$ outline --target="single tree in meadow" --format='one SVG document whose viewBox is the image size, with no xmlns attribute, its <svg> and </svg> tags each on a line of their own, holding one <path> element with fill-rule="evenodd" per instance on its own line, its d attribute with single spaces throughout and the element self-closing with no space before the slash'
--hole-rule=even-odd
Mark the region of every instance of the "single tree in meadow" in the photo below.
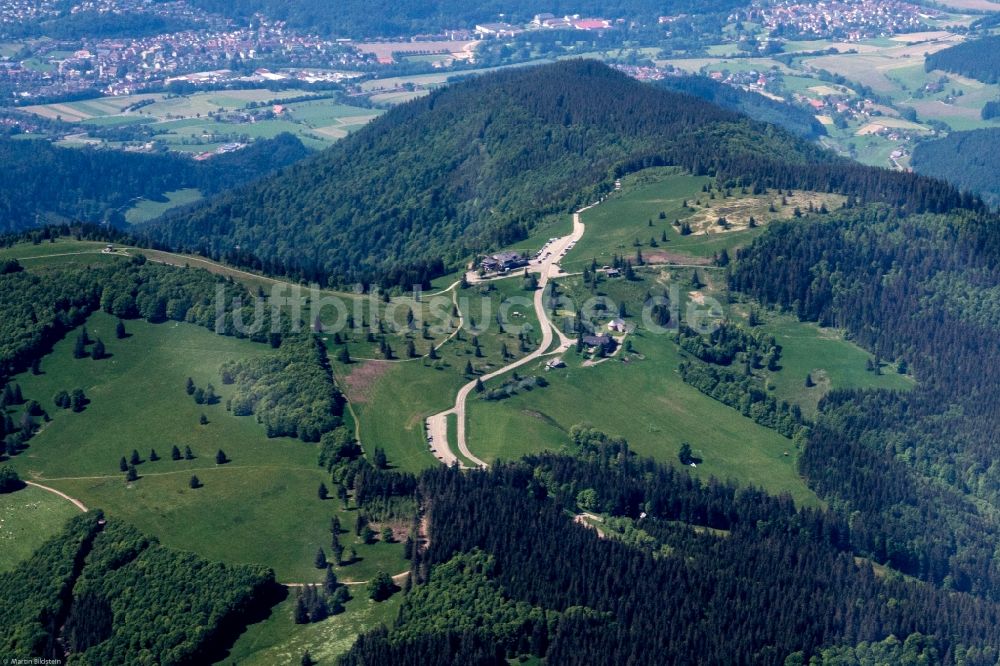
<svg viewBox="0 0 1000 666">
<path fill-rule="evenodd" d="M 342 364 L 351 364 L 351 358 L 348 347 L 345 345 L 339 349 L 337 356 L 337 360 Z"/>
<path fill-rule="evenodd" d="M 87 356 L 86 348 L 86 344 L 82 335 L 78 335 L 76 339 L 74 345 L 73 357 L 77 359 L 83 358 Z"/>
<path fill-rule="evenodd" d="M 315 567 L 318 569 L 326 569 L 328 564 L 327 559 L 325 553 L 321 547 L 317 551 L 314 562 Z"/>
<path fill-rule="evenodd" d="M 72 391 L 71 396 L 71 410 L 78 413 L 83 411 L 87 403 L 87 399 L 83 390 L 78 388 Z"/>
<path fill-rule="evenodd" d="M 318 496 L 320 500 L 326 500 L 329 496 L 328 489 L 324 482 L 320 482 L 318 489 Z"/>
<path fill-rule="evenodd" d="M 137 450 L 133 449 L 130 456 L 129 460 L 130 464 L 134 465 L 138 465 L 142 462 L 139 454 Z"/>
<path fill-rule="evenodd" d="M 138 480 L 138 475 L 136 467 L 133 465 L 129 465 L 126 474 L 126 482 L 132 482 Z"/>
<path fill-rule="evenodd" d="M 221 465 L 226 464 L 229 460 L 225 453 L 222 449 L 219 449 L 215 457 L 216 463 L 217 465 Z"/>
<path fill-rule="evenodd" d="M 383 601 L 389 598 L 396 589 L 395 585 L 390 575 L 384 571 L 380 571 L 368 582 L 368 588 L 369 598 L 377 602 Z"/>
<path fill-rule="evenodd" d="M 179 449 L 176 445 L 173 445 L 171 451 L 171 459 L 176 461 L 181 459 L 181 453 Z"/>
<path fill-rule="evenodd" d="M 188 377 L 186 381 L 186 391 L 188 395 L 192 395 L 195 393 L 196 387 L 192 378 Z"/>
<path fill-rule="evenodd" d="M 338 536 L 334 534 L 331 539 L 331 554 L 333 558 L 333 562 L 339 566 L 340 565 L 344 564 L 344 548 L 340 541 Z"/>
<path fill-rule="evenodd" d="M 150 460 L 148 461 L 158 461 L 160 458 L 155 449 L 151 449 L 148 459 Z"/>
<path fill-rule="evenodd" d="M 127 460 L 126 457 L 122 456 L 120 460 L 119 466 L 121 472 L 127 472 L 128 468 L 129 465 Z"/>
<path fill-rule="evenodd" d="M 336 589 L 339 585 L 339 582 L 334 571 L 332 566 L 328 566 L 327 569 L 323 585 L 324 591 L 328 594 L 333 594 Z"/>
<path fill-rule="evenodd" d="M 206 414 L 202 413 L 199 418 L 199 421 L 200 425 L 207 425 L 209 422 L 208 418 Z"/>
<path fill-rule="evenodd" d="M 95 342 L 91 353 L 92 360 L 100 360 L 106 357 L 106 349 L 104 344 L 100 337 L 98 337 Z"/>
<path fill-rule="evenodd" d="M 115 333 L 117 339 L 123 339 L 127 337 L 127 334 L 124 322 L 120 319 L 118 319 L 116 324 Z"/>
<path fill-rule="evenodd" d="M 811 373 L 807 373 L 804 384 L 806 388 L 811 388 L 815 386 L 815 383 L 811 375 Z"/>
<path fill-rule="evenodd" d="M 196 475 L 192 475 L 189 482 L 189 487 L 192 489 L 196 489 L 200 488 L 202 484 L 199 479 Z"/>
<path fill-rule="evenodd" d="M 191 446 L 185 446 L 184 453 L 184 458 L 187 460 L 193 460 L 195 457 L 190 447 Z"/>
</svg>

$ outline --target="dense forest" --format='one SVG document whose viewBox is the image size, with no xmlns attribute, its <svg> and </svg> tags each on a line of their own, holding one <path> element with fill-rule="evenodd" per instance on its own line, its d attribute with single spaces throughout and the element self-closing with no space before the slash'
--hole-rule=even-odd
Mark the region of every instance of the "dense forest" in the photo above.
<svg viewBox="0 0 1000 666">
<path fill-rule="evenodd" d="M 800 470 L 817 493 L 852 517 L 852 540 L 858 551 L 903 571 L 948 588 L 1000 599 L 1000 564 L 994 551 L 1000 528 L 994 508 L 1000 504 L 1000 467 L 996 464 L 995 442 L 1000 441 L 1000 393 L 995 365 L 1000 316 L 1000 227 L 995 216 L 971 213 L 899 216 L 891 210 L 877 207 L 837 214 L 830 219 L 775 225 L 738 256 L 730 286 L 823 326 L 841 327 L 873 354 L 876 371 L 882 360 L 904 362 L 919 381 L 911 392 L 833 390 L 820 404 L 820 411 L 800 458 Z"/>
<path fill-rule="evenodd" d="M 417 33 L 436 33 L 447 29 L 472 28 L 477 24 L 501 20 L 514 23 L 527 23 L 538 13 L 549 12 L 559 16 L 577 14 L 584 16 L 640 19 L 655 22 L 657 17 L 668 11 L 661 2 L 654 0 L 547 0 L 543 3 L 499 0 L 471 3 L 455 0 L 405 0 L 399 3 L 388 0 L 346 0 L 338 3 L 335 11 L 330 11 L 330 4 L 324 0 L 236 0 L 191 0 L 192 5 L 238 19 L 249 19 L 256 13 L 287 21 L 290 26 L 328 36 L 352 37 L 407 36 Z M 669 6 L 669 13 L 678 14 L 726 12 L 743 4 L 738 0 L 675 0 Z"/>
<path fill-rule="evenodd" d="M 277 593 L 273 572 L 263 567 L 210 563 L 194 555 L 166 548 L 124 523 L 105 520 L 100 512 L 92 512 L 73 518 L 63 532 L 44 544 L 31 558 L 0 577 L 0 622 L 4 623 L 0 647 L 9 658 L 65 659 L 68 652 L 70 664 L 203 663 L 218 655 L 219 642 L 231 641 L 237 631 L 274 601 Z"/>
<path fill-rule="evenodd" d="M 650 166 L 675 165 L 739 184 L 845 192 L 860 201 L 885 200 L 906 210 L 944 210 L 978 203 L 944 183 L 908 174 L 864 167 L 840 158 L 772 126 L 758 123 L 697 98 L 641 83 L 596 61 L 575 60 L 550 65 L 509 70 L 462 81 L 394 109 L 323 152 L 269 178 L 196 207 L 164 216 L 146 228 L 153 243 L 192 251 L 273 274 L 329 283 L 423 284 L 465 260 L 470 254 L 520 240 L 537 220 L 550 213 L 564 213 L 609 191 L 620 175 Z"/>
<path fill-rule="evenodd" d="M 815 139 L 828 133 L 812 113 L 786 102 L 782 102 L 715 81 L 705 76 L 667 77 L 659 84 L 669 89 L 701 98 L 725 108 L 745 115 L 758 121 L 774 124 L 794 134 L 810 139 Z"/>
<path fill-rule="evenodd" d="M 200 162 L 179 154 L 147 154 L 87 148 L 61 148 L 41 140 L 17 140 L 0 137 L 0 160 L 5 166 L 0 173 L 0 231 L 12 231 L 51 221 L 81 221 L 124 225 L 124 211 L 138 198 L 161 200 L 163 193 L 183 188 L 197 188 L 208 196 L 272 172 L 305 157 L 309 151 L 297 138 L 287 133 L 272 139 L 256 142 L 245 149 Z"/>
<path fill-rule="evenodd" d="M 925 59 L 925 70 L 930 71 L 937 69 L 943 70 L 970 77 L 986 83 L 995 83 L 1000 82 L 1000 36 L 987 36 L 982 38 L 973 40 L 927 55 Z"/>
<path fill-rule="evenodd" d="M 878 575 L 868 561 L 854 559 L 851 523 L 835 512 L 795 508 L 790 499 L 714 481 L 698 482 L 686 472 L 630 454 L 627 443 L 592 432 L 574 455 L 542 455 L 480 471 L 437 468 L 420 475 L 418 492 L 422 506 L 429 507 L 427 542 L 413 551 L 410 590 L 394 626 L 364 634 L 340 664 L 500 664 L 523 655 L 544 656 L 548 664 L 806 664 L 814 656 L 821 660 L 860 655 L 923 655 L 927 663 L 995 664 L 1000 605 L 892 575 Z M 584 506 L 607 517 L 594 530 L 577 524 L 572 517 Z"/>
<path fill-rule="evenodd" d="M 988 203 L 995 207 L 1000 205 L 1000 173 L 994 160 L 996 155 L 1000 153 L 1000 127 L 960 132 L 953 132 L 944 138 L 918 143 L 914 151 L 912 161 L 913 168 L 921 174 L 950 181 L 958 187 L 976 192 Z"/>
</svg>

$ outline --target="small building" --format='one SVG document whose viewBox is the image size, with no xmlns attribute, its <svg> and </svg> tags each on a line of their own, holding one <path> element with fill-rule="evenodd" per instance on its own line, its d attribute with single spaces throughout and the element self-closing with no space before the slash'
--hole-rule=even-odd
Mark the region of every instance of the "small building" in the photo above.
<svg viewBox="0 0 1000 666">
<path fill-rule="evenodd" d="M 481 263 L 482 268 L 487 272 L 506 272 L 513 269 L 528 265 L 527 259 L 520 252 L 501 252 L 489 256 L 483 259 Z"/>
<path fill-rule="evenodd" d="M 551 359 L 545 364 L 546 370 L 561 368 L 565 367 L 565 363 L 561 357 Z"/>
<path fill-rule="evenodd" d="M 603 334 L 599 335 L 589 335 L 583 336 L 582 341 L 585 345 L 591 348 L 602 348 L 606 351 L 613 349 L 615 342 L 611 336 L 607 334 Z"/>
<path fill-rule="evenodd" d="M 619 318 L 615 318 L 610 321 L 607 326 L 608 330 L 620 333 L 623 333 L 627 331 L 627 323 L 623 320 Z"/>
<path fill-rule="evenodd" d="M 620 271 L 616 268 L 608 268 L 604 273 L 609 277 L 618 277 L 621 275 Z"/>
<path fill-rule="evenodd" d="M 501 22 L 494 23 L 475 24 L 474 32 L 483 37 L 512 37 L 524 31 L 510 24 Z"/>
</svg>

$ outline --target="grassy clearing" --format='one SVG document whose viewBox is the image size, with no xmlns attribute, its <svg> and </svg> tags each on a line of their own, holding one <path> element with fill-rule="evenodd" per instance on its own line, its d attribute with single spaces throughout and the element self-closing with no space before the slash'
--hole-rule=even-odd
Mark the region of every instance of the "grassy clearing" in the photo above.
<svg viewBox="0 0 1000 666">
<path fill-rule="evenodd" d="M 331 664 L 336 657 L 349 649 L 358 634 L 381 624 L 391 626 L 403 601 L 400 592 L 380 604 L 369 600 L 364 586 L 352 586 L 352 599 L 347 603 L 345 612 L 314 624 L 296 625 L 292 618 L 295 597 L 293 590 L 286 600 L 274 607 L 267 619 L 250 627 L 239 638 L 226 658 L 217 662 L 221 664 L 239 664 L 243 666 L 266 666 L 299 663 L 302 655 L 306 651 L 321 664 Z"/>
<path fill-rule="evenodd" d="M 485 292 L 486 287 L 475 286 L 459 292 L 461 308 L 466 317 L 462 331 L 444 343 L 438 351 L 439 359 L 435 361 L 425 357 L 414 360 L 382 361 L 378 360 L 357 362 L 346 365 L 334 362 L 334 369 L 359 418 L 362 441 L 383 448 L 392 464 L 406 470 L 417 471 L 436 462 L 427 445 L 424 430 L 424 418 L 452 406 L 457 389 L 472 378 L 464 373 L 467 362 L 480 374 L 488 372 L 534 349 L 540 336 L 538 326 L 530 300 L 532 294 L 523 290 L 520 277 L 490 283 L 494 289 Z M 375 352 L 359 333 L 347 343 L 352 357 L 359 358 Z M 471 316 L 480 328 L 477 334 L 482 355 L 477 357 L 472 343 Z M 520 349 L 517 334 L 519 327 L 524 327 L 531 340 L 525 352 Z M 412 335 L 420 353 L 424 353 L 429 344 L 417 331 L 404 335 Z M 501 314 L 506 326 L 501 333 L 494 316 Z M 505 344 L 509 355 L 507 362 L 502 359 L 502 348 Z M 391 343 L 399 356 L 403 347 Z"/>
<path fill-rule="evenodd" d="M 808 419 L 815 416 L 819 400 L 832 389 L 851 388 L 878 388 L 904 390 L 912 388 L 914 381 L 911 376 L 898 374 L 894 367 L 884 366 L 881 374 L 866 371 L 866 362 L 873 357 L 868 352 L 845 339 L 843 332 L 837 329 L 821 328 L 814 324 L 797 321 L 793 316 L 758 310 L 762 329 L 772 334 L 782 347 L 781 370 L 776 372 L 763 371 L 774 394 L 778 399 L 799 405 Z M 744 319 L 749 309 L 744 305 L 732 307 L 731 314 Z M 817 386 L 806 388 L 804 384 L 807 373 L 811 375 Z"/>
<path fill-rule="evenodd" d="M 165 201 L 155 201 L 147 199 L 142 199 L 136 202 L 125 214 L 126 221 L 131 224 L 137 224 L 151 220 L 176 207 L 193 203 L 203 198 L 200 191 L 194 188 L 188 188 L 164 193 Z"/>
<path fill-rule="evenodd" d="M 0 573 L 13 569 L 17 564 L 26 559 L 43 543 L 62 529 L 68 519 L 79 511 L 69 502 L 47 491 L 31 486 L 27 486 L 21 490 L 7 494 L 0 494 Z"/>
<path fill-rule="evenodd" d="M 100 361 L 72 358 L 72 335 L 61 341 L 41 363 L 42 374 L 17 376 L 27 399 L 37 399 L 53 417 L 12 462 L 26 477 L 34 477 L 114 516 L 122 517 L 171 546 L 194 551 L 214 561 L 263 563 L 274 568 L 280 580 L 303 581 L 319 580 L 322 574 L 312 566 L 317 547 L 329 547 L 329 517 L 340 514 L 343 525 L 353 525 L 354 516 L 333 500 L 320 501 L 316 494 L 319 483 L 329 479 L 317 466 L 317 446 L 286 438 L 268 439 L 253 417 L 233 417 L 223 406 L 232 389 L 219 381 L 218 368 L 226 360 L 272 353 L 267 346 L 223 337 L 192 325 L 171 322 L 155 325 L 140 321 L 126 322 L 131 336 L 123 341 L 114 338 L 114 318 L 99 312 L 87 322 L 90 336 L 103 338 L 111 357 Z M 364 579 L 375 569 L 384 567 L 400 569 L 401 545 L 356 545 L 360 560 L 342 569 L 341 577 Z M 79 415 L 54 408 L 52 398 L 56 391 L 82 387 L 92 402 Z M 183 390 L 188 375 L 201 387 L 213 382 L 222 398 L 220 404 L 198 406 Z M 117 462 L 136 448 L 145 462 L 138 466 L 140 480 L 126 485 Z M 192 460 L 171 461 L 171 446 L 190 446 L 196 457 Z M 221 448 L 232 461 L 223 466 L 215 465 L 214 455 Z M 197 475 L 204 487 L 190 489 L 190 476 Z M 151 447 L 156 449 L 162 460 L 147 461 Z M 201 413 L 209 418 L 207 426 L 199 423 Z"/>
<path fill-rule="evenodd" d="M 795 471 L 792 443 L 775 432 L 754 423 L 684 383 L 675 370 L 680 359 L 674 344 L 663 337 L 641 332 L 633 336 L 633 345 L 643 357 L 624 364 L 618 357 L 586 368 L 572 352 L 565 356 L 567 367 L 544 374 L 550 386 L 496 402 L 470 400 L 468 432 L 473 453 L 487 461 L 515 457 L 545 449 L 559 449 L 569 445 L 568 430 L 574 425 L 587 422 L 607 432 L 625 437 L 635 452 L 677 464 L 677 452 L 682 442 L 689 442 L 704 462 L 693 472 L 702 477 L 730 478 L 777 492 L 788 491 L 800 503 L 814 504 L 818 502 Z"/>
<path fill-rule="evenodd" d="M 810 203 L 817 209 L 824 204 L 831 210 L 838 208 L 845 201 L 841 195 L 795 191 L 784 197 L 776 191 L 756 196 L 733 191 L 729 193 L 713 189 L 711 178 L 690 176 L 670 168 L 647 170 L 623 179 L 621 191 L 613 194 L 602 204 L 583 213 L 582 218 L 587 227 L 584 236 L 562 263 L 568 272 L 579 271 L 596 259 L 599 264 L 609 264 L 616 253 L 631 259 L 640 249 L 645 259 L 661 263 L 698 263 L 724 249 L 729 251 L 750 241 L 772 220 L 793 218 L 796 207 L 806 212 Z M 693 233 L 684 236 L 674 223 L 679 220 L 690 225 Z M 723 216 L 729 224 L 727 228 L 719 227 L 716 221 Z M 747 226 L 752 215 L 759 226 L 750 230 Z"/>
</svg>

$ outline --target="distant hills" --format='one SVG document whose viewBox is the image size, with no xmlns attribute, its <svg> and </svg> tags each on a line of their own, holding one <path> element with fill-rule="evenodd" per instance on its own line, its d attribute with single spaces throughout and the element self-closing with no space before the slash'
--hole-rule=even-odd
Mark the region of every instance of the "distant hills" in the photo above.
<svg viewBox="0 0 1000 666">
<path fill-rule="evenodd" d="M 1000 127 L 960 132 L 954 132 L 941 139 L 919 143 L 913 153 L 912 165 L 918 173 L 948 180 L 960 188 L 976 192 L 991 205 L 1000 207 L 1000 171 L 996 164 L 996 156 L 1000 150 Z"/>
<path fill-rule="evenodd" d="M 310 152 L 296 137 L 286 134 L 271 140 L 260 141 L 242 150 L 198 162 L 186 156 L 175 154 L 147 154 L 104 149 L 58 147 L 45 140 L 0 138 L 0 208 L 0 231 L 15 231 L 51 221 L 75 221 L 124 224 L 124 211 L 134 199 L 141 198 L 159 199 L 166 192 L 184 188 L 197 188 L 205 194 L 213 194 L 269 173 L 305 157 Z"/>
<path fill-rule="evenodd" d="M 640 82 L 595 61 L 576 60 L 541 66 L 512 69 L 466 80 L 400 106 L 330 148 L 276 176 L 157 221 L 146 228 L 152 243 L 190 251 L 275 274 L 334 283 L 376 282 L 406 286 L 424 282 L 459 265 L 473 253 L 518 241 L 546 214 L 562 213 L 611 189 L 617 176 L 649 166 L 680 165 L 694 173 L 715 175 L 735 185 L 814 189 L 850 193 L 860 200 L 889 199 L 902 208 L 944 210 L 963 203 L 957 192 L 943 183 L 859 165 L 833 156 L 810 142 L 699 99 Z"/>
<path fill-rule="evenodd" d="M 788 103 L 721 83 L 704 76 L 667 77 L 660 83 L 665 87 L 675 91 L 693 95 L 714 103 L 724 108 L 744 114 L 755 120 L 775 124 L 794 134 L 807 138 L 814 139 L 827 134 L 823 125 L 808 111 Z"/>
<path fill-rule="evenodd" d="M 387 36 L 402 36 L 460 28 L 472 28 L 478 23 L 501 21 L 523 24 L 531 20 L 536 13 L 547 12 L 559 16 L 576 14 L 612 18 L 642 18 L 654 20 L 661 14 L 702 14 L 728 11 L 745 3 L 738 0 L 674 0 L 667 6 L 655 0 L 550 0 L 541 4 L 524 0 L 487 0 L 472 2 L 460 0 L 341 0 L 336 3 L 320 0 L 190 0 L 192 5 L 233 18 L 248 19 L 257 13 L 287 21 L 291 27 L 316 32 L 328 36 L 366 37 Z"/>
</svg>

